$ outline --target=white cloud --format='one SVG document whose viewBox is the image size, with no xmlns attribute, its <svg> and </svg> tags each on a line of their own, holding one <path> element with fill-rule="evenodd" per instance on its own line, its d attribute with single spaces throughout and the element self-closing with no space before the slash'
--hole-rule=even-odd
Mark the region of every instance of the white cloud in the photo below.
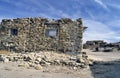
<svg viewBox="0 0 120 78">
<path fill-rule="evenodd" d="M 89 16 L 93 19 L 97 19 L 96 18 L 91 12 L 92 11 L 90 11 L 87 9 L 85 10 Z"/>
<path fill-rule="evenodd" d="M 1 17 L 0 19 L 0 23 L 2 21 Z"/>
<path fill-rule="evenodd" d="M 49 13 L 54 14 L 52 15 L 57 15 L 63 17 L 70 17 L 70 15 L 66 13 L 61 10 L 57 9 L 53 6 L 48 3 L 45 4 L 47 4 Z"/>
<path fill-rule="evenodd" d="M 120 9 L 120 5 L 119 2 L 115 1 L 111 2 L 107 2 L 107 4 L 106 2 L 107 6 L 108 6 L 115 7 L 113 8 Z"/>
<path fill-rule="evenodd" d="M 84 42 L 88 40 L 103 40 L 108 42 L 112 42 L 119 41 L 120 39 L 119 35 L 120 37 L 119 33 L 118 35 L 117 32 L 110 29 L 109 26 L 106 25 L 100 22 L 92 20 L 84 20 L 84 25 L 88 27 L 89 28 L 85 31 L 83 40 Z"/>
<path fill-rule="evenodd" d="M 49 3 L 45 1 L 41 1 L 37 0 L 36 1 L 32 0 L 29 1 L 36 6 L 32 7 L 29 7 L 25 9 L 29 10 L 35 14 L 46 17 L 55 18 L 54 16 L 65 17 L 70 17 L 70 15 L 59 9 L 55 9 L 57 8 L 55 7 Z M 41 9 L 45 9 L 47 11 L 43 13 L 39 10 Z M 26 13 L 27 13 L 27 12 L 26 11 Z"/>
<path fill-rule="evenodd" d="M 100 5 L 107 10 L 109 10 L 107 6 L 108 5 L 106 5 L 100 0 L 93 0 Z"/>
<path fill-rule="evenodd" d="M 120 28 L 120 19 L 116 20 L 115 20 L 107 22 L 107 26 L 108 25 L 115 28 Z"/>
<path fill-rule="evenodd" d="M 10 0 L 0 0 L 8 3 L 9 3 L 12 1 Z"/>
</svg>

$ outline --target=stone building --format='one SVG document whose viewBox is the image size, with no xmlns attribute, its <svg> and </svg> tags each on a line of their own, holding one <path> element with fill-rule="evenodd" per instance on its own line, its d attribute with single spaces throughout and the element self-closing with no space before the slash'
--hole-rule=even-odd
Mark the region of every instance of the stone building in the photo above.
<svg viewBox="0 0 120 78">
<path fill-rule="evenodd" d="M 83 44 L 83 48 L 86 49 L 90 49 L 97 52 L 114 52 L 118 51 L 116 52 L 120 51 L 120 42 L 113 43 L 109 43 L 105 42 L 102 40 L 95 40 L 91 41 L 87 41 L 85 42 L 87 43 Z"/>
<path fill-rule="evenodd" d="M 86 49 L 95 49 L 97 47 L 103 47 L 108 43 L 103 41 L 103 40 L 95 40 L 91 41 L 87 41 L 85 42 L 87 43 L 83 44 L 83 48 Z"/>
<path fill-rule="evenodd" d="M 41 18 L 42 17 L 38 18 L 26 18 L 8 19 L 3 19 L 0 25 L 0 49 L 2 49 L 19 52 L 25 51 L 24 52 L 42 51 L 56 51 L 67 52 L 67 51 L 71 52 L 76 51 L 80 52 L 82 49 L 82 42 L 83 32 L 86 28 L 87 27 L 83 27 L 82 20 L 81 18 L 78 19 L 74 21 L 68 18 L 64 18 L 56 20 L 49 20 L 45 18 Z"/>
</svg>

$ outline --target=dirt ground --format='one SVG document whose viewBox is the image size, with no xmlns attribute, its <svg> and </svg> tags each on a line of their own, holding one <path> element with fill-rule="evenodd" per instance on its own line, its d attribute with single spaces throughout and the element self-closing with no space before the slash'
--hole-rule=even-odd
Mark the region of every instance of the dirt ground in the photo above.
<svg viewBox="0 0 120 78">
<path fill-rule="evenodd" d="M 92 50 L 86 49 L 82 50 L 88 53 L 87 54 L 89 57 L 90 58 L 96 61 L 114 61 L 120 59 L 120 52 L 92 52 Z"/>
<path fill-rule="evenodd" d="M 92 52 L 89 50 L 83 50 L 86 51 L 89 56 L 89 58 L 90 58 L 96 61 L 94 65 L 92 66 L 90 66 L 90 70 L 92 74 L 90 74 L 94 77 L 92 78 L 120 78 L 120 52 Z"/>
<path fill-rule="evenodd" d="M 120 52 L 107 52 L 109 53 L 101 52 L 92 52 L 89 50 L 83 50 L 86 51 L 90 59 L 92 59 L 96 61 L 93 66 L 91 66 L 85 69 L 77 70 L 72 70 L 65 67 L 57 66 L 53 66 L 44 68 L 41 70 L 36 70 L 32 68 L 30 68 L 18 67 L 19 62 L 13 62 L 15 63 L 10 62 L 8 63 L 4 63 L 0 62 L 0 78 L 120 78 L 120 60 L 119 62 L 120 56 Z M 117 60 L 119 61 L 116 61 Z"/>
<path fill-rule="evenodd" d="M 9 63 L 0 63 L 0 78 L 89 78 L 89 74 L 87 74 L 92 72 L 88 71 L 89 69 L 90 68 L 84 69 L 82 69 L 78 71 L 74 70 L 71 70 L 65 67 L 57 66 L 53 66 L 46 68 L 41 69 L 43 70 L 38 70 L 31 68 L 27 68 L 29 69 L 22 67 L 20 67 L 16 66 L 20 63 L 14 63 L 16 62 L 12 63 L 13 62 Z"/>
</svg>

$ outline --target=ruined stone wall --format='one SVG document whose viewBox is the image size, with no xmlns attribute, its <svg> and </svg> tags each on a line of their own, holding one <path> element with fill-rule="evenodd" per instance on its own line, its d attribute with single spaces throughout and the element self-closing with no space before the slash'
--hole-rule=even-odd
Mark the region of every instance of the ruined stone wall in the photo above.
<svg viewBox="0 0 120 78">
<path fill-rule="evenodd" d="M 15 19 L 6 19 L 2 20 L 1 25 L 0 31 L 1 47 L 8 50 L 19 51 L 44 51 L 64 51 L 62 52 L 71 51 L 81 51 L 82 47 L 82 35 L 85 28 L 84 28 L 82 24 L 82 20 L 80 19 L 78 19 L 75 21 L 72 20 L 67 18 L 63 18 L 58 20 L 49 20 L 45 18 L 19 18 Z"/>
</svg>

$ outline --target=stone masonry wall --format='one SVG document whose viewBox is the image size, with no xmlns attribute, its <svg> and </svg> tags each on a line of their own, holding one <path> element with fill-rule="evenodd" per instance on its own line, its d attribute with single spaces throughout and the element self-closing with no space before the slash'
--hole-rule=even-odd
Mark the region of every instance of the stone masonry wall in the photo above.
<svg viewBox="0 0 120 78">
<path fill-rule="evenodd" d="M 25 52 L 30 51 L 28 52 L 37 51 L 60 51 L 64 52 L 71 51 L 81 51 L 82 47 L 82 35 L 85 28 L 86 27 L 83 27 L 81 18 L 80 18 L 75 21 L 72 20 L 68 18 L 64 18 L 56 20 L 49 20 L 45 18 L 18 18 L 16 19 L 3 19 L 1 23 L 0 32 L 0 48 L 3 49 L 17 51 L 19 52 L 24 51 Z"/>
</svg>

